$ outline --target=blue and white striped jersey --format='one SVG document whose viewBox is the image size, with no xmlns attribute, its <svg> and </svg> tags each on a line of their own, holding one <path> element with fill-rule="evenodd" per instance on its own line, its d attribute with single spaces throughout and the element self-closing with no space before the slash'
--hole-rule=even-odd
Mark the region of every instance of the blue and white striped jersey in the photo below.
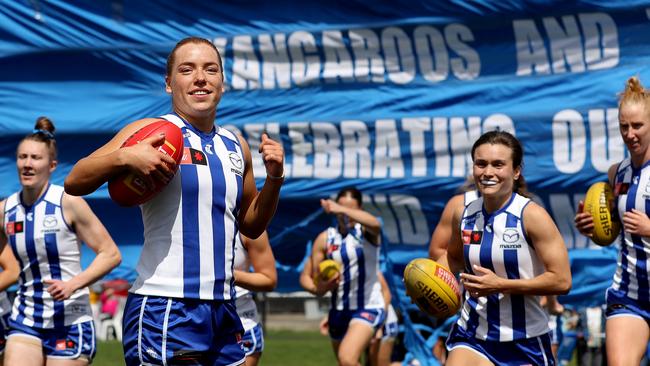
<svg viewBox="0 0 650 366">
<path fill-rule="evenodd" d="M 650 304 L 650 265 L 649 261 L 650 253 L 650 238 L 628 233 L 623 227 L 616 243 L 620 243 L 621 248 L 619 252 L 617 269 L 614 275 L 612 289 L 624 292 L 629 298 Z M 646 214 L 650 214 L 650 162 L 638 168 L 633 167 L 629 158 L 620 163 L 615 177 L 614 186 L 618 215 L 621 219 L 625 212 L 635 209 Z"/>
<path fill-rule="evenodd" d="M 240 142 L 234 134 L 218 126 L 210 133 L 200 131 L 173 113 L 162 117 L 182 128 L 184 138 L 184 154 L 179 170 L 168 186 L 152 199 L 141 206 L 144 228 L 144 244 L 137 268 L 138 276 L 130 292 L 143 295 L 210 300 L 229 300 L 235 298 L 233 272 L 233 262 L 235 241 L 239 233 L 237 221 L 243 189 L 244 157 Z"/>
<path fill-rule="evenodd" d="M 536 254 L 534 248 L 526 236 L 523 221 L 523 210 L 530 200 L 517 194 L 513 194 L 509 202 L 501 209 L 489 214 L 483 209 L 483 197 L 471 202 L 465 209 L 461 222 L 461 229 L 466 272 L 473 274 L 472 266 L 476 264 L 494 271 L 497 276 L 512 279 L 529 279 L 542 274 L 545 270 L 543 264 Z M 478 298 L 470 297 L 468 292 L 464 291 L 464 301 L 458 325 L 478 339 L 503 342 L 534 337 L 549 332 L 547 314 L 540 305 L 538 296 L 499 293 Z"/>
<path fill-rule="evenodd" d="M 350 310 L 384 308 L 384 302 L 377 274 L 379 267 L 379 246 L 374 245 L 364 238 L 361 224 L 357 223 L 344 238 L 336 227 L 327 228 L 326 249 L 328 258 L 342 264 L 341 279 L 337 289 L 332 294 L 332 308 L 339 310 Z"/>
<path fill-rule="evenodd" d="M 15 321 L 30 327 L 41 328 L 57 328 L 92 320 L 88 287 L 77 291 L 66 301 L 54 301 L 48 291 L 44 280 L 55 279 L 67 281 L 81 272 L 80 257 L 80 242 L 72 229 L 65 220 L 62 210 L 63 187 L 50 184 L 45 193 L 32 205 L 28 207 L 23 205 L 20 198 L 20 192 L 15 193 L 8 198 L 5 204 L 4 221 L 4 229 L 11 247 L 18 261 L 21 270 L 17 295 L 14 301 L 11 318 Z"/>
</svg>

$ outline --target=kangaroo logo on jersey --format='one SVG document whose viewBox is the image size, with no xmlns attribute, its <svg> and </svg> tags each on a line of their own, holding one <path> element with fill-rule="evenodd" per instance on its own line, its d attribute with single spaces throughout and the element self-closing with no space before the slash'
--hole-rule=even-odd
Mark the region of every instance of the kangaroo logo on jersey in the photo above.
<svg viewBox="0 0 650 366">
<path fill-rule="evenodd" d="M 467 245 L 472 244 L 480 244 L 482 239 L 483 232 L 481 231 L 463 230 L 462 232 L 462 236 L 463 244 Z"/>
<path fill-rule="evenodd" d="M 231 172 L 232 172 L 240 176 L 244 175 L 243 174 L 242 167 L 243 169 L 243 160 L 241 156 L 235 152 L 230 152 L 229 155 L 229 159 L 233 167 L 231 167 Z"/>
<path fill-rule="evenodd" d="M 23 221 L 19 221 L 13 222 L 14 221 L 10 222 L 7 222 L 6 225 L 6 230 L 5 230 L 7 235 L 14 235 L 18 233 L 23 233 L 24 229 Z"/>
<path fill-rule="evenodd" d="M 207 159 L 205 155 L 202 151 L 196 149 L 185 147 L 183 151 L 183 155 L 181 161 L 181 165 L 207 165 Z"/>
</svg>

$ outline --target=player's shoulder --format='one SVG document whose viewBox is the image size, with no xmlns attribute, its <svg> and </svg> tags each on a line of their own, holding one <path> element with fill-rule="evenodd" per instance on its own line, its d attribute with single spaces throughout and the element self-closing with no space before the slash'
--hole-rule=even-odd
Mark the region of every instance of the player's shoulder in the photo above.
<svg viewBox="0 0 650 366">
<path fill-rule="evenodd" d="M 550 219 L 550 216 L 546 209 L 537 203 L 532 200 L 528 200 L 523 208 L 522 212 L 523 220 L 527 222 L 534 222 L 538 223 L 540 219 L 541 220 Z"/>
<path fill-rule="evenodd" d="M 454 212 L 459 209 L 463 208 L 465 205 L 465 195 L 466 194 L 462 193 L 461 194 L 457 194 L 452 197 L 447 203 L 446 206 L 453 210 Z"/>
</svg>

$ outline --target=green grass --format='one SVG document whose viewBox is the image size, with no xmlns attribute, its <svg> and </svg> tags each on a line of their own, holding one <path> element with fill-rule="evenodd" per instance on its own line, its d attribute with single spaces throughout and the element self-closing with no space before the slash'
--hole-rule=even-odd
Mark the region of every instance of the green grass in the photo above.
<svg viewBox="0 0 650 366">
<path fill-rule="evenodd" d="M 264 366 L 300 366 L 305 365 L 316 366 L 335 365 L 336 361 L 328 339 L 316 331 L 307 331 L 267 330 L 265 341 L 265 349 L 260 364 Z M 124 365 L 122 346 L 120 342 L 110 341 L 106 342 L 99 342 L 97 355 L 91 366 L 113 366 Z M 569 366 L 577 365 L 575 354 Z"/>
<path fill-rule="evenodd" d="M 125 365 L 123 355 L 122 345 L 121 342 L 115 341 L 98 341 L 96 357 L 93 361 L 92 366 L 112 366 Z"/>
<path fill-rule="evenodd" d="M 260 364 L 266 366 L 294 366 L 303 365 L 318 366 L 325 365 L 330 366 L 336 364 L 336 360 L 328 337 L 323 336 L 317 331 L 310 332 L 276 331 L 267 330 L 267 335 L 265 337 L 265 349 Z"/>
<path fill-rule="evenodd" d="M 325 337 L 314 331 L 302 331 L 298 332 L 290 331 L 281 331 L 267 330 L 265 338 L 265 349 L 260 364 L 266 366 L 299 366 L 297 365 L 329 366 L 337 363 L 336 362 L 329 340 Z M 120 342 L 112 341 L 98 342 L 98 347 L 97 354 L 92 364 L 94 366 L 111 366 L 124 365 L 122 347 Z"/>
</svg>

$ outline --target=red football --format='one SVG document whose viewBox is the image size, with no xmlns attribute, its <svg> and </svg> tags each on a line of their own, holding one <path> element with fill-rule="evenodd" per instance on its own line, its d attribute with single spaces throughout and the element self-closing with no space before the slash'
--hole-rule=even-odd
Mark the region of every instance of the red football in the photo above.
<svg viewBox="0 0 650 366">
<path fill-rule="evenodd" d="M 110 180 L 108 186 L 110 197 L 118 204 L 122 206 L 130 206 L 139 205 L 147 201 L 153 197 L 167 185 L 164 182 L 154 179 L 155 189 L 148 189 L 142 178 L 131 172 L 127 172 L 117 176 Z M 127 147 L 138 143 L 146 138 L 161 132 L 165 132 L 165 141 L 162 145 L 158 147 L 158 150 L 170 156 L 176 161 L 176 165 L 172 169 L 176 171 L 181 161 L 183 153 L 183 134 L 179 127 L 169 121 L 161 120 L 152 123 L 138 130 L 125 141 L 121 147 Z"/>
</svg>

